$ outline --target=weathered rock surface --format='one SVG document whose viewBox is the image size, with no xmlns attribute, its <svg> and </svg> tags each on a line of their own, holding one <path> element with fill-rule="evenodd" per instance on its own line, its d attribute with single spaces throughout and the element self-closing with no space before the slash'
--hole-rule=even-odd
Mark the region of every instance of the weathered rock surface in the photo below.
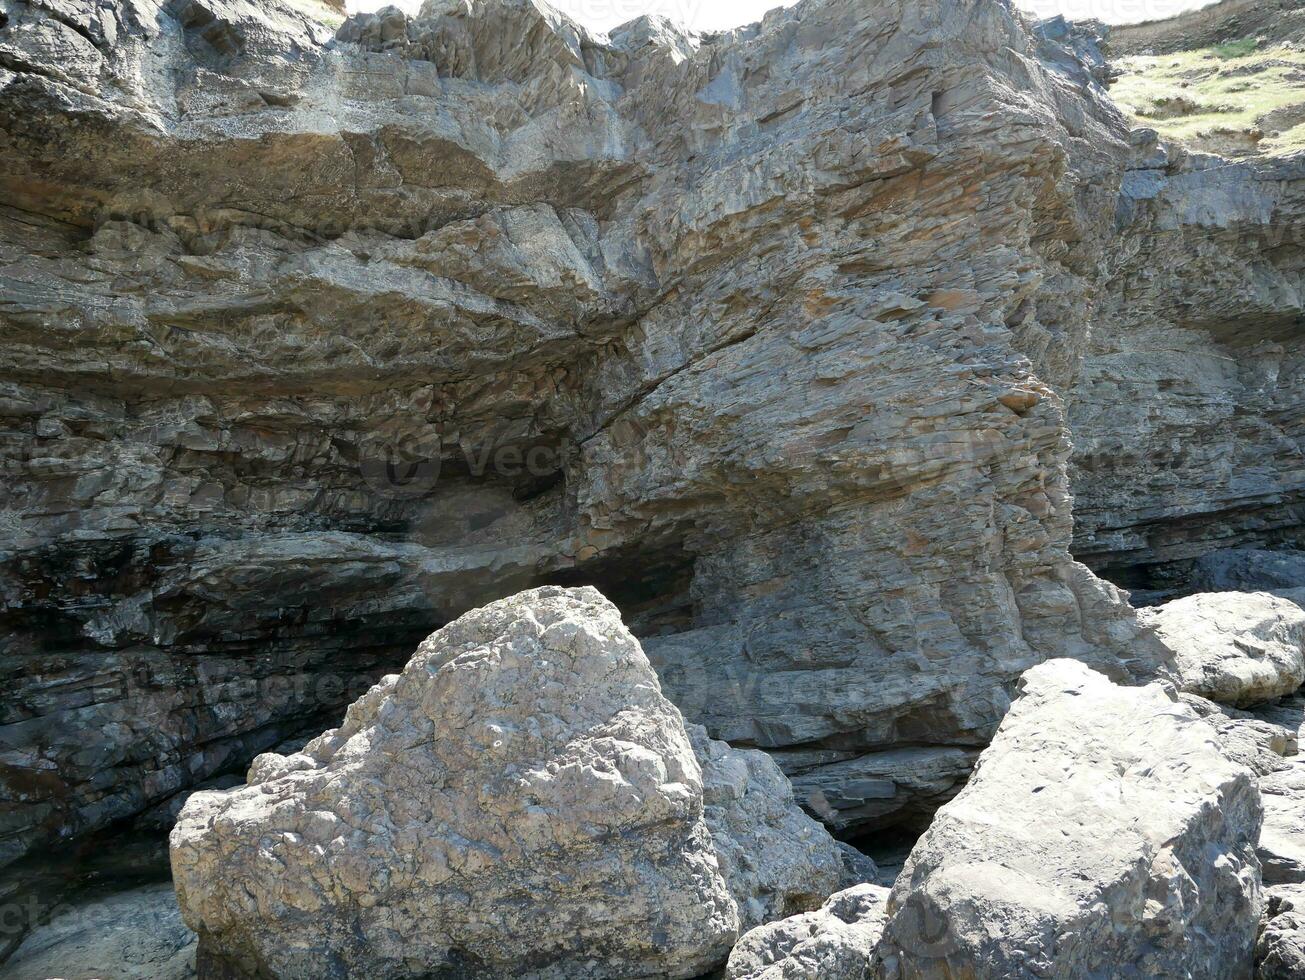
<svg viewBox="0 0 1305 980">
<path fill-rule="evenodd" d="M 1266 702 L 1295 692 L 1305 680 L 1305 609 L 1284 598 L 1266 593 L 1224 592 L 1193 595 L 1139 612 L 1140 621 L 1154 628 L 1162 641 L 1174 651 L 1177 679 L 1182 690 L 1221 703 L 1241 707 Z"/>
<path fill-rule="evenodd" d="M 196 936 L 184 923 L 170 882 L 162 882 L 104 896 L 88 897 L 63 907 L 50 921 L 33 930 L 3 966 L 3 975 L 10 980 L 46 980 L 57 977 L 67 980 L 90 980 L 95 977 L 116 980 L 191 980 L 195 975 Z M 15 927 L 13 916 L 6 914 L 5 930 Z"/>
<path fill-rule="evenodd" d="M 831 896 L 819 909 L 758 927 L 745 934 L 731 952 L 725 973 L 726 980 L 853 980 L 870 976 L 875 962 L 874 952 L 883 930 L 888 889 L 877 885 L 862 884 Z"/>
<path fill-rule="evenodd" d="M 1259 868 L 1254 851 L 1262 810 L 1253 774 L 1225 758 L 1194 711 L 1171 698 L 1161 685 L 1121 688 L 1079 663 L 1058 660 L 1027 671 L 1019 696 L 963 792 L 943 808 L 914 849 L 889 898 L 887 925 L 878 951 L 884 977 L 1072 977 L 1116 975 L 1122 963 L 1141 976 L 1249 977 L 1261 903 Z"/>
<path fill-rule="evenodd" d="M 1299 717 L 1296 724 L 1284 725 L 1247 711 L 1242 711 L 1215 703 L 1199 696 L 1183 693 L 1179 699 L 1195 711 L 1212 729 L 1224 755 L 1231 760 L 1245 766 L 1257 775 L 1265 775 L 1291 767 L 1290 758 L 1299 753 Z"/>
<path fill-rule="evenodd" d="M 1264 812 L 1264 823 L 1257 849 L 1262 866 L 1264 882 L 1273 884 L 1305 882 L 1305 766 L 1299 762 L 1285 769 L 1266 775 L 1260 781 Z"/>
<path fill-rule="evenodd" d="M 1278 885 L 1266 888 L 1266 921 L 1256 945 L 1255 955 L 1257 980 L 1296 980 L 1305 975 L 1305 885 Z"/>
<path fill-rule="evenodd" d="M 0 418 L 3 668 L 11 683 L 0 717 L 5 860 L 133 816 L 334 714 L 435 628 L 477 605 L 541 583 L 597 584 L 624 609 L 675 701 L 716 738 L 765 749 L 832 800 L 848 826 L 918 819 L 959 785 L 962 763 L 992 735 L 1018 674 L 1048 657 L 1081 657 L 1120 677 L 1147 677 L 1158 658 L 1120 594 L 1071 559 L 1070 442 L 1060 397 L 1085 345 L 1123 168 L 1127 126 L 1089 73 L 999 2 L 810 0 L 739 31 L 699 38 L 646 18 L 599 37 L 529 0 L 488 0 L 352 19 L 338 33 L 278 0 L 121 1 L 91 6 L 5 0 L 0 5 Z M 923 785 L 896 776 L 902 746 L 931 757 Z"/>
<path fill-rule="evenodd" d="M 183 809 L 171 839 L 174 877 L 185 919 L 200 935 L 200 963 L 280 977 L 692 977 L 723 962 L 741 927 L 813 907 L 838 886 L 841 854 L 822 827 L 796 809 L 782 773 L 762 752 L 735 752 L 697 732 L 701 769 L 678 710 L 662 696 L 654 671 L 615 608 L 595 590 L 545 587 L 470 612 L 426 639 L 400 675 L 390 675 L 350 707 L 343 724 L 289 757 L 266 753 L 255 760 L 245 788 L 194 794 Z"/>
<path fill-rule="evenodd" d="M 837 844 L 843 860 L 842 877 L 840 883 L 840 890 L 845 890 L 860 884 L 880 884 L 880 870 L 875 860 L 852 845 L 840 840 Z"/>
<path fill-rule="evenodd" d="M 936 809 L 959 792 L 968 778 L 979 750 L 959 747 L 903 747 L 842 760 L 843 753 L 816 752 L 807 757 L 795 752 L 785 754 L 795 792 L 804 808 L 837 831 L 864 825 L 905 824 L 924 828 Z"/>
<path fill-rule="evenodd" d="M 1112 581 L 1140 593 L 1166 596 L 1190 591 L 1191 562 L 1210 552 L 1230 548 L 1305 548 L 1305 333 L 1301 329 L 1305 280 L 1305 155 L 1234 162 L 1158 141 L 1153 130 L 1135 130 L 1116 210 L 1116 234 L 1077 381 L 1066 392 L 1075 447 L 1071 477 L 1075 500 L 1075 555 Z"/>
<path fill-rule="evenodd" d="M 688 727 L 689 739 L 701 770 L 704 817 L 711 834 L 720 871 L 739 906 L 740 928 L 745 930 L 800 909 L 813 908 L 839 887 L 848 875 L 875 872 L 873 861 L 833 841 L 826 830 L 799 809 L 790 783 L 770 757 L 758 750 L 736 750 L 723 742 L 710 739 L 701 725 Z"/>
<path fill-rule="evenodd" d="M 1292 0 L 1222 0 L 1169 18 L 1117 26 L 1110 31 L 1110 55 L 1140 54 L 1144 52 L 1160 54 L 1205 47 L 1247 37 L 1265 38 L 1271 40 L 1305 40 L 1305 12 Z"/>
</svg>

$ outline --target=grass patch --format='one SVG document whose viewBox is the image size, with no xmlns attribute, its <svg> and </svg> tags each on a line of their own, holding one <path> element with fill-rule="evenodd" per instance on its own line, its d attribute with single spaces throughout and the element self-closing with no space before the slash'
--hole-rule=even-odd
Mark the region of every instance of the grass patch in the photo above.
<svg viewBox="0 0 1305 980">
<path fill-rule="evenodd" d="M 1141 125 L 1157 130 L 1161 135 L 1203 151 L 1238 157 L 1254 155 L 1285 155 L 1305 148 L 1305 53 L 1287 45 L 1261 49 L 1253 37 L 1210 48 L 1156 56 L 1139 56 L 1122 60 L 1117 66 L 1123 72 L 1110 91 L 1115 101 Z M 1229 48 L 1237 54 L 1225 55 Z"/>
<path fill-rule="evenodd" d="M 1252 37 L 1248 37 L 1215 45 L 1211 50 L 1220 58 L 1228 60 L 1246 57 L 1254 53 L 1258 47 L 1258 41 Z"/>
</svg>

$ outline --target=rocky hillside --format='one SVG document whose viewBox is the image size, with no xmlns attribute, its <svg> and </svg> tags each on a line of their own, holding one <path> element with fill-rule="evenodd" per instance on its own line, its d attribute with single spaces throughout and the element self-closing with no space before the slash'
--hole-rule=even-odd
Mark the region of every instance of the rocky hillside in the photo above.
<svg viewBox="0 0 1305 980">
<path fill-rule="evenodd" d="M 1272 42 L 1305 40 L 1305 11 L 1293 0 L 1218 0 L 1174 17 L 1118 26 L 1111 29 L 1109 46 L 1112 58 L 1123 60 L 1134 56 L 1166 55 L 1243 42 L 1248 37 Z"/>
</svg>

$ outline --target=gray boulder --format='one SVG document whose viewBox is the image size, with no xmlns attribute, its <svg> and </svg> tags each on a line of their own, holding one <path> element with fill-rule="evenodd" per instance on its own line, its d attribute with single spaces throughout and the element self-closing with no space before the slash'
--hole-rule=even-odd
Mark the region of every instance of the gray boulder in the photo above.
<svg viewBox="0 0 1305 980">
<path fill-rule="evenodd" d="M 1255 960 L 1257 980 L 1298 980 L 1305 975 L 1305 885 L 1277 885 L 1266 889 L 1266 913 L 1264 926 L 1256 946 Z"/>
<path fill-rule="evenodd" d="M 242 789 L 197 793 L 188 800 L 171 837 L 173 872 L 186 921 L 199 933 L 201 965 L 285 977 L 690 977 L 723 963 L 742 925 L 812 907 L 836 886 L 842 863 L 831 837 L 791 806 L 791 792 L 770 760 L 698 738 L 707 764 L 700 766 L 680 714 L 666 699 L 643 652 L 612 605 L 595 590 L 545 587 L 470 612 L 426 639 L 401 674 L 389 676 L 351 706 L 341 727 L 322 734 L 297 754 L 258 756 Z"/>
<path fill-rule="evenodd" d="M 889 919 L 878 951 L 882 976 L 892 978 L 1014 977 L 1067 978 L 1116 975 L 1125 963 L 1138 976 L 1248 977 L 1261 902 L 1261 884 L 1254 846 L 1262 817 L 1253 773 L 1225 758 L 1194 711 L 1173 699 L 1162 685 L 1122 688 L 1077 662 L 1058 660 L 1033 668 L 1022 677 L 1022 691 L 964 791 L 942 809 L 914 849 L 889 898 Z"/>
<path fill-rule="evenodd" d="M 1179 699 L 1191 708 L 1211 727 L 1225 756 L 1262 776 L 1293 767 L 1292 758 L 1298 754 L 1298 725 L 1287 726 L 1265 717 L 1258 717 L 1250 712 L 1219 705 L 1196 695 L 1182 693 Z"/>
<path fill-rule="evenodd" d="M 1224 592 L 1193 595 L 1139 612 L 1139 620 L 1155 629 L 1160 639 L 1173 650 L 1181 689 L 1224 704 L 1243 707 L 1267 701 L 1295 692 L 1305 678 L 1305 610 L 1293 602 L 1271 594 Z"/>
<path fill-rule="evenodd" d="M 843 873 L 839 890 L 846 890 L 860 884 L 880 884 L 880 870 L 876 861 L 853 846 L 840 840 L 837 844 L 843 859 Z"/>
<path fill-rule="evenodd" d="M 831 896 L 820 909 L 756 928 L 744 935 L 731 953 L 725 973 L 726 980 L 837 980 L 867 977 L 874 962 L 874 951 L 884 928 L 886 901 L 890 890 L 874 884 L 861 884 Z"/>
<path fill-rule="evenodd" d="M 850 857 L 828 832 L 796 805 L 792 786 L 771 758 L 759 750 L 735 750 L 723 741 L 710 739 L 701 725 L 688 728 L 689 738 L 701 770 L 705 820 L 711 832 L 720 871 L 738 902 L 741 928 L 746 930 L 771 920 L 816 907 L 842 884 Z"/>
</svg>

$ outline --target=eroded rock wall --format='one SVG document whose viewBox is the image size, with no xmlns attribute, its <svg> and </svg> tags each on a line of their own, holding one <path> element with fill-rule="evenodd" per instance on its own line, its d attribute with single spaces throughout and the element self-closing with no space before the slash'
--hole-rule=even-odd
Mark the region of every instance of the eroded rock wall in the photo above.
<svg viewBox="0 0 1305 980">
<path fill-rule="evenodd" d="M 700 39 L 647 18 L 600 37 L 527 0 L 427 4 L 420 17 L 362 17 L 333 32 L 290 6 L 222 0 L 88 4 L 0 0 L 0 252 L 5 551 L 0 558 L 8 694 L 2 719 L 7 860 L 138 813 L 331 715 L 431 629 L 471 607 L 537 583 L 594 583 L 621 606 L 677 704 L 719 738 L 772 751 L 813 810 L 844 826 L 885 824 L 927 811 L 959 787 L 970 752 L 991 736 L 1022 670 L 1052 655 L 1081 658 L 1119 677 L 1148 675 L 1156 660 L 1121 595 L 1072 560 L 1067 423 L 1055 386 L 1074 376 L 1111 237 L 1127 127 L 1074 59 L 1049 59 L 1008 6 L 991 0 L 809 0 L 747 29 Z"/>
<path fill-rule="evenodd" d="M 1300 156 L 1234 162 L 1165 146 L 1143 129 L 1135 133 L 1132 161 L 1123 181 L 1118 212 L 1119 237 L 1077 385 L 1067 395 L 1074 438 L 1075 555 L 1102 574 L 1140 594 L 1186 592 L 1195 558 L 1228 547 L 1301 547 L 1305 542 L 1305 336 L 1301 306 L 1305 279 L 1305 161 Z"/>
</svg>

